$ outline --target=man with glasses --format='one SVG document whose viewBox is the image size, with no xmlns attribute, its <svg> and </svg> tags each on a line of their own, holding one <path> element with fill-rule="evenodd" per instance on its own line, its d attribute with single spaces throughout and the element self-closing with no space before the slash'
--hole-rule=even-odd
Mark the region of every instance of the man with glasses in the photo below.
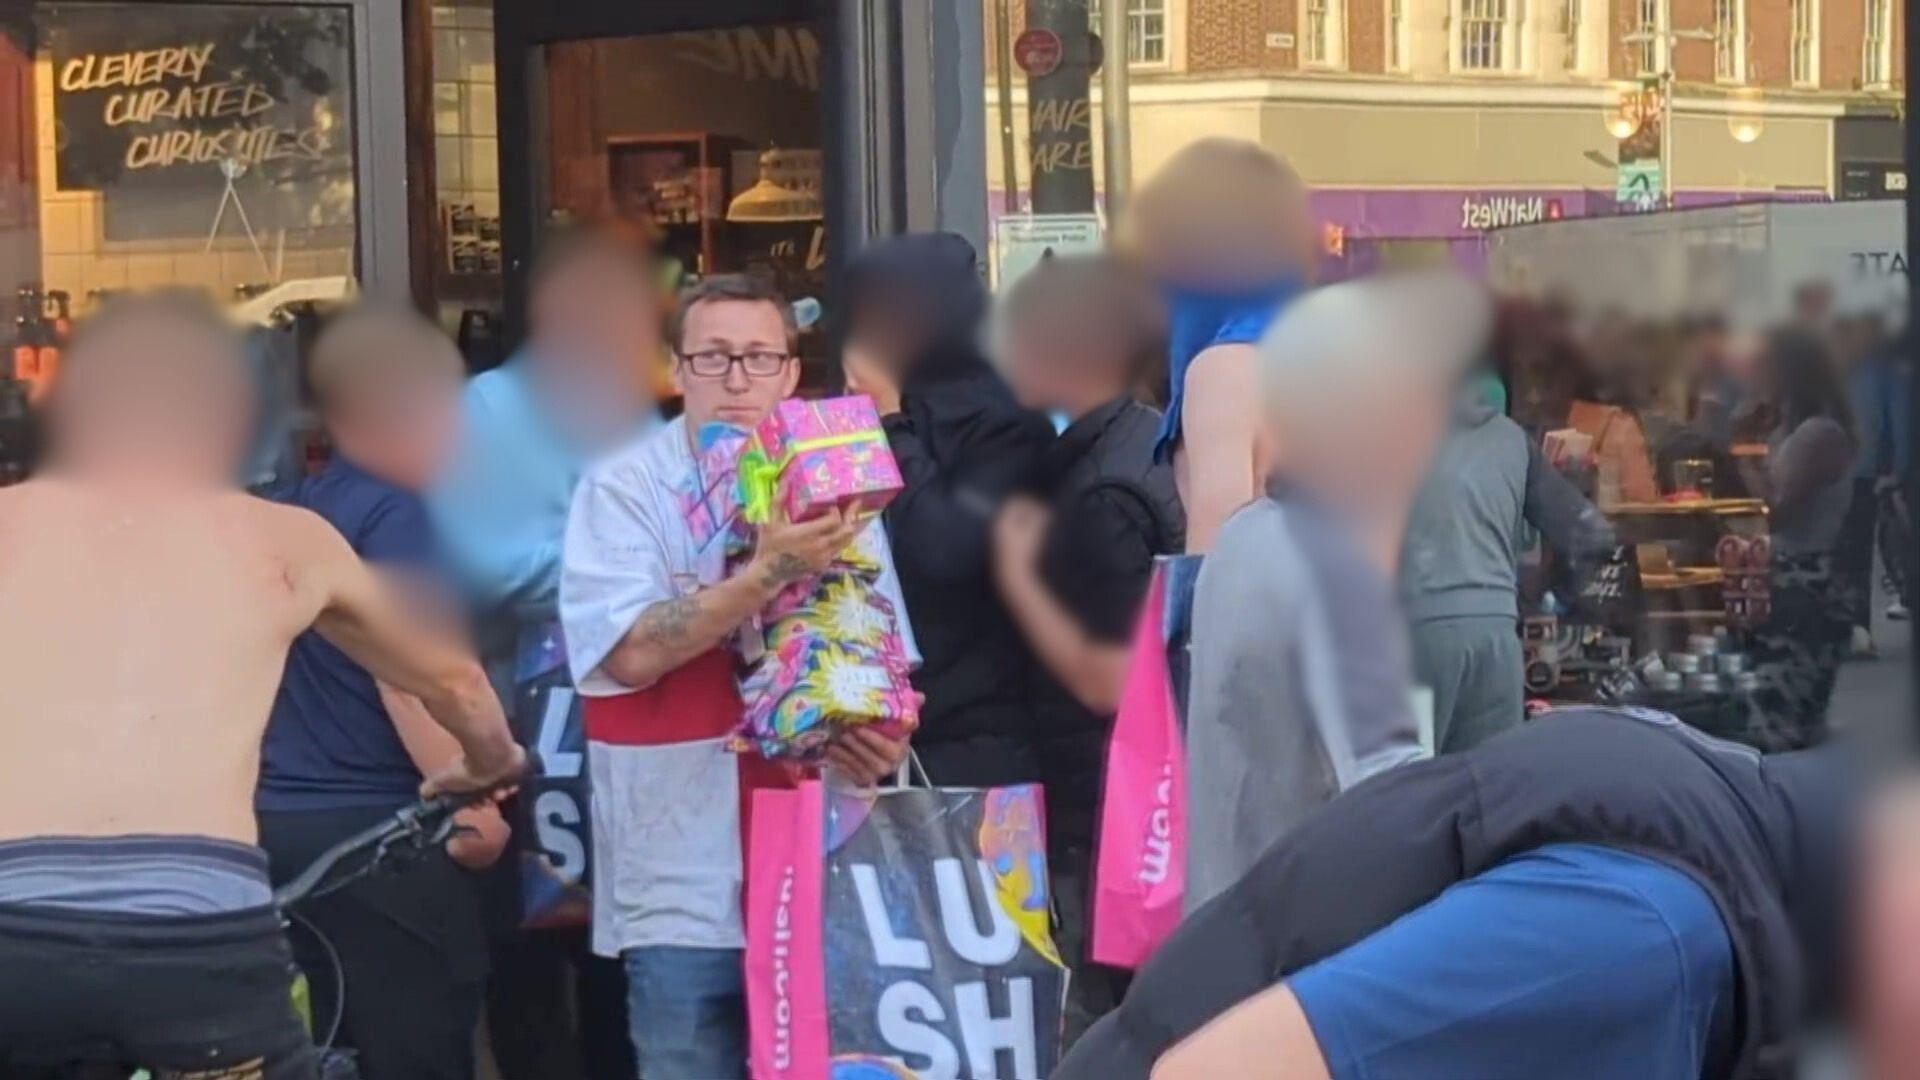
<svg viewBox="0 0 1920 1080">
<path fill-rule="evenodd" d="M 797 387 L 799 376 L 792 312 L 779 295 L 755 278 L 708 278 L 684 295 L 669 331 L 685 414 L 590 470 L 575 495 L 562 560 L 560 606 L 571 671 L 586 705 L 594 874 L 593 950 L 626 964 L 631 1032 L 642 1074 L 650 1080 L 725 1080 L 746 1075 L 742 841 L 753 790 L 791 784 L 787 769 L 757 757 L 728 751 L 724 740 L 743 715 L 736 679 L 740 633 L 785 584 L 819 571 L 850 544 L 864 544 L 886 557 L 882 525 L 833 513 L 804 522 L 772 521 L 758 529 L 751 558 L 729 575 L 726 538 L 734 527 L 729 477 L 701 452 L 724 429 L 750 430 Z M 847 780 L 868 787 L 899 766 L 906 744 L 859 729 L 836 743 L 827 760 Z M 899 611 L 906 611 L 888 562 L 881 584 Z"/>
</svg>

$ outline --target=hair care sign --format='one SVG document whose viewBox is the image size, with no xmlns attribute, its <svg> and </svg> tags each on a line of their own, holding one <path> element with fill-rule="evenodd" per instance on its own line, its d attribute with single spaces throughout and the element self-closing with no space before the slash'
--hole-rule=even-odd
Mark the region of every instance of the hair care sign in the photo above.
<svg viewBox="0 0 1920 1080">
<path fill-rule="evenodd" d="M 748 973 L 754 1076 L 784 1080 L 930 1080 L 1045 1077 L 1058 1061 L 1067 975 L 1052 940 L 1040 792 L 1036 786 L 964 791 L 910 790 L 865 797 L 829 793 L 818 783 L 793 791 L 763 792 L 756 797 L 748 889 Z"/>
<path fill-rule="evenodd" d="M 61 190 L 210 183 L 217 193 L 229 175 L 257 174 L 277 182 L 294 182 L 334 173 L 351 174 L 350 19 L 346 8 L 336 6 L 168 4 L 162 12 L 133 12 L 125 5 L 64 5 L 45 21 L 51 52 L 57 138 L 57 180 Z"/>
</svg>

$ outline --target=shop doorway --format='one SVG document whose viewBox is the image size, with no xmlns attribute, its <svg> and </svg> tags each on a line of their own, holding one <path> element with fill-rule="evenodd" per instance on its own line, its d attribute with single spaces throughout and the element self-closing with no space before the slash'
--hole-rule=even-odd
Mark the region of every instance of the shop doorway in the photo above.
<svg viewBox="0 0 1920 1080">
<path fill-rule="evenodd" d="M 831 144 L 834 114 L 829 3 L 800 0 L 757 0 L 744 3 L 583 5 L 563 14 L 513 13 L 499 5 L 501 124 L 501 231 L 510 334 L 520 329 L 526 272 L 543 231 L 566 222 L 607 222 L 645 235 L 662 255 L 663 271 L 673 282 L 719 273 L 751 273 L 767 277 L 792 299 L 824 301 L 836 222 Z M 824 370 L 818 333 L 803 340 L 811 382 Z"/>
<path fill-rule="evenodd" d="M 807 23 L 778 22 L 709 30 L 562 43 L 546 46 L 548 186 L 540 209 L 545 220 L 607 220 L 646 232 L 673 272 L 687 276 L 756 272 L 772 279 L 791 297 L 815 296 L 824 284 L 826 238 L 820 93 L 820 39 Z"/>
</svg>

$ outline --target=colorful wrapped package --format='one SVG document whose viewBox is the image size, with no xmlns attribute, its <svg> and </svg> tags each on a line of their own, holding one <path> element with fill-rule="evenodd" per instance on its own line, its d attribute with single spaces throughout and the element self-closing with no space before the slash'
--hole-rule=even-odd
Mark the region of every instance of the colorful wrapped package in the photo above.
<svg viewBox="0 0 1920 1080">
<path fill-rule="evenodd" d="M 746 711 L 732 744 L 736 750 L 753 750 L 768 758 L 817 759 L 838 733 L 850 727 L 873 726 L 898 739 L 917 727 L 920 699 L 910 684 L 910 670 L 894 611 L 863 571 L 838 568 L 821 577 L 816 587 L 766 626 L 764 654 L 741 684 Z"/>
<path fill-rule="evenodd" d="M 780 403 L 755 429 L 739 459 L 738 485 L 743 517 L 754 524 L 768 520 L 776 500 L 790 521 L 802 521 L 838 507 L 850 507 L 865 515 L 879 512 L 903 488 L 903 481 L 872 400 L 862 394 L 810 401 L 791 398 Z"/>
</svg>

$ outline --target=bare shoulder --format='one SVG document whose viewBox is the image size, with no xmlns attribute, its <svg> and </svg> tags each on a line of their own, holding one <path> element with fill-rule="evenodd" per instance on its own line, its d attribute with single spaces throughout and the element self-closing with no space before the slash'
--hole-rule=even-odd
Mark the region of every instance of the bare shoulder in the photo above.
<svg viewBox="0 0 1920 1080">
<path fill-rule="evenodd" d="M 330 523 L 311 510 L 237 493 L 224 500 L 224 508 L 258 540 L 264 555 L 274 563 L 280 581 L 300 607 L 314 615 L 332 593 L 344 568 L 352 565 L 355 558 L 348 543 Z"/>
<path fill-rule="evenodd" d="M 1187 369 L 1184 389 L 1190 405 L 1220 408 L 1232 405 L 1242 409 L 1258 386 L 1258 354 L 1255 346 L 1248 344 L 1220 344 L 1208 348 L 1195 357 Z"/>
<path fill-rule="evenodd" d="M 1185 378 L 1182 426 L 1190 442 L 1196 439 L 1207 445 L 1238 444 L 1250 438 L 1257 422 L 1260 397 L 1257 353 L 1252 345 L 1224 344 L 1212 347 L 1199 354 L 1190 365 Z"/>
</svg>

